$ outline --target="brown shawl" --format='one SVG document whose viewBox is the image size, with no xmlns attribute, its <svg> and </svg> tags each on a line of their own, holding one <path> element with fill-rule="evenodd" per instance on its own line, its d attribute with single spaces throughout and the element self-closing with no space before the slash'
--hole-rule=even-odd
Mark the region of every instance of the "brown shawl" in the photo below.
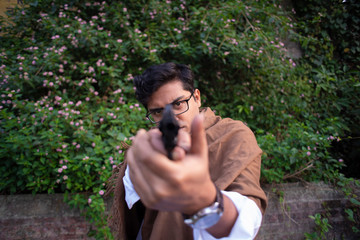
<svg viewBox="0 0 360 240">
<path fill-rule="evenodd" d="M 214 182 L 220 189 L 228 191 L 234 191 L 246 196 L 255 201 L 255 202 L 264 214 L 267 203 L 267 199 L 259 183 L 262 151 L 258 146 L 254 135 L 250 129 L 240 121 L 236 121 L 228 118 L 222 119 L 214 114 L 210 108 L 206 108 L 201 111 L 205 113 L 205 122 L 206 136 L 209 148 L 209 165 L 211 177 Z M 189 239 L 193 239 L 192 229 L 183 223 L 183 218 L 181 213 L 177 212 L 161 212 L 145 208 L 139 200 L 130 211 L 125 201 L 125 193 L 122 179 L 124 177 L 126 166 L 126 160 L 119 167 L 116 177 L 115 194 L 109 222 L 118 239 L 135 239 L 140 228 L 143 218 L 142 235 L 143 240 L 152 239 L 150 240 L 171 239 L 176 240 Z"/>
</svg>

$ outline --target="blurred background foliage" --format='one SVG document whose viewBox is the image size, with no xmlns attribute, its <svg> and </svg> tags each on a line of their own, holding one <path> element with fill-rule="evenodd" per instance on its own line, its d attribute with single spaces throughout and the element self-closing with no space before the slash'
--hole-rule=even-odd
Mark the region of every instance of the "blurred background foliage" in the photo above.
<svg viewBox="0 0 360 240">
<path fill-rule="evenodd" d="M 209 106 L 219 115 L 243 121 L 255 132 L 259 145 L 263 150 L 262 183 L 294 181 L 335 181 L 345 173 L 347 177 L 357 177 L 360 132 L 359 95 L 360 41 L 359 37 L 360 3 L 354 0 L 256 1 L 193 1 L 177 0 L 157 1 L 153 0 L 131 1 L 32 0 L 16 7 L 5 17 L 0 19 L 1 32 L 0 37 L 0 139 L 0 192 L 4 194 L 15 193 L 46 193 L 65 192 L 70 204 L 86 209 L 87 215 L 99 228 L 92 233 L 99 238 L 111 238 L 104 213 L 103 195 L 113 168 L 123 160 L 125 143 L 130 143 L 138 128 L 150 128 L 144 117 L 146 110 L 135 101 L 132 79 L 150 65 L 171 61 L 190 65 L 196 75 L 196 85 L 202 93 L 203 106 Z"/>
</svg>

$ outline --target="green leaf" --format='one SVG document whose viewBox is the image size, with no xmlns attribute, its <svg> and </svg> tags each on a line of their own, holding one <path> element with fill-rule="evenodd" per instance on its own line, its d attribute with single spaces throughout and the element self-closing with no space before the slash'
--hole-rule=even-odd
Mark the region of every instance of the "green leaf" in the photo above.
<svg viewBox="0 0 360 240">
<path fill-rule="evenodd" d="M 360 202 L 356 199 L 354 198 L 350 198 L 350 202 L 356 205 L 360 206 Z"/>
<path fill-rule="evenodd" d="M 91 166 L 87 164 L 86 166 L 85 164 L 85 169 L 88 175 L 90 172 Z"/>
</svg>

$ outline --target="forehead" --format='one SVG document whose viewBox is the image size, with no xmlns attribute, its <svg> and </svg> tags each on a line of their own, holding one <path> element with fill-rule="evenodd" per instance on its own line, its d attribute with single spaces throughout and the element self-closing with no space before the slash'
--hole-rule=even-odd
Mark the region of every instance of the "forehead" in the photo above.
<svg viewBox="0 0 360 240">
<path fill-rule="evenodd" d="M 165 105 L 170 103 L 177 99 L 182 98 L 188 97 L 189 91 L 185 90 L 184 90 L 182 82 L 179 80 L 173 80 L 161 86 L 158 90 L 153 93 L 149 99 L 148 104 L 148 109 L 158 108 L 162 108 L 166 106 Z"/>
</svg>

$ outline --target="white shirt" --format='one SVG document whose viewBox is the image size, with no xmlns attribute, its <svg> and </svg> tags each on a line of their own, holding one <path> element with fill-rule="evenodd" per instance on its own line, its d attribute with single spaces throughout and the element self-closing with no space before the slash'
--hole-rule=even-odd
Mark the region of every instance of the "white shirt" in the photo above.
<svg viewBox="0 0 360 240">
<path fill-rule="evenodd" d="M 220 191 L 225 195 L 233 202 L 238 212 L 238 217 L 228 237 L 221 238 L 221 240 L 250 240 L 254 239 L 260 227 L 262 219 L 262 215 L 260 210 L 254 201 L 236 192 L 224 191 Z M 136 202 L 140 199 L 134 188 L 129 175 L 129 169 L 127 165 L 123 181 L 125 189 L 125 199 L 129 209 L 131 209 Z M 214 237 L 205 230 L 193 229 L 194 240 L 214 240 L 217 238 Z M 141 239 L 140 233 L 138 237 Z"/>
</svg>

